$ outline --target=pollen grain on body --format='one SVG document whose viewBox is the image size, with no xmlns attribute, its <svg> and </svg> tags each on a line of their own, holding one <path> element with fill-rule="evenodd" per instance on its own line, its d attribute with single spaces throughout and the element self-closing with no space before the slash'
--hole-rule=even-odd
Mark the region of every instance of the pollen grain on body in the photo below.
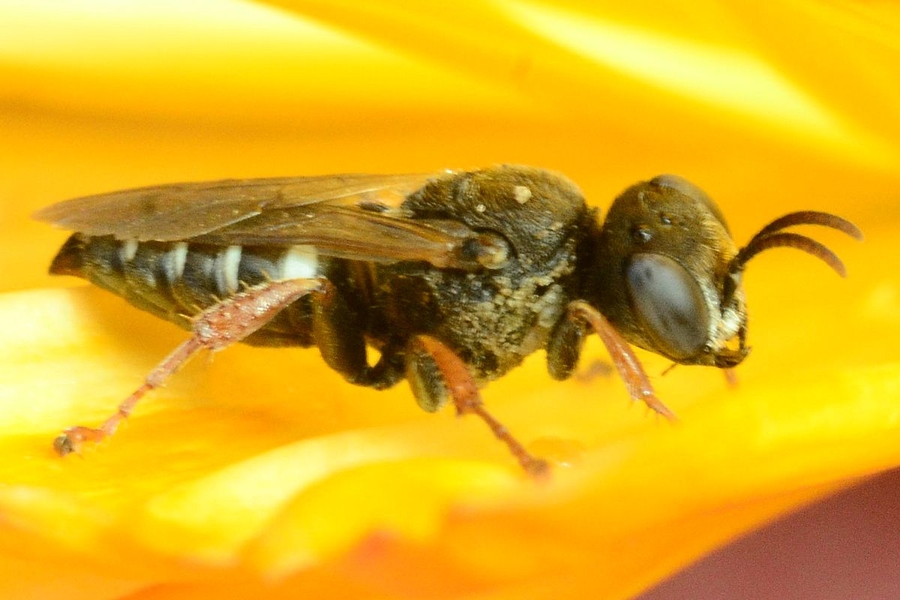
<svg viewBox="0 0 900 600">
<path fill-rule="evenodd" d="M 530 188 L 526 186 L 522 185 L 517 185 L 513 187 L 514 197 L 516 202 L 522 205 L 526 204 L 530 200 L 532 196 L 532 192 Z"/>
</svg>

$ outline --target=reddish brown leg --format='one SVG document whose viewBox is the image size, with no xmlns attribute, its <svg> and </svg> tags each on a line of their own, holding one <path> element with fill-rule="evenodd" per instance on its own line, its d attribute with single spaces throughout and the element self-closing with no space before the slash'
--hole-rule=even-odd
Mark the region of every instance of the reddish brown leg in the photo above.
<svg viewBox="0 0 900 600">
<path fill-rule="evenodd" d="M 520 464 L 529 475 L 540 478 L 548 473 L 548 463 L 530 454 L 520 442 L 514 438 L 510 432 L 484 408 L 477 386 L 464 362 L 446 345 L 434 338 L 426 335 L 418 335 L 410 343 L 410 351 L 420 358 L 427 356 L 432 360 L 449 395 L 453 400 L 459 415 L 470 414 L 476 415 L 484 421 L 498 439 L 505 443 Z M 436 382 L 428 382 L 423 385 L 436 386 Z"/>
<path fill-rule="evenodd" d="M 202 349 L 219 350 L 242 340 L 262 327 L 289 304 L 301 297 L 319 289 L 323 281 L 316 279 L 303 279 L 264 283 L 241 292 L 201 312 L 193 321 L 193 336 L 180 345 L 150 372 L 142 385 L 133 392 L 99 428 L 77 426 L 66 429 L 54 442 L 54 449 L 62 456 L 79 451 L 85 442 L 98 442 L 114 433 L 122 421 L 129 416 L 140 399 L 148 392 L 160 386 L 198 351 Z"/>
<path fill-rule="evenodd" d="M 568 308 L 570 317 L 584 320 L 600 337 L 610 354 L 612 360 L 632 399 L 642 401 L 651 409 L 670 420 L 675 420 L 675 416 L 656 396 L 651 383 L 639 360 L 627 343 L 599 311 L 583 301 L 573 301 Z"/>
<path fill-rule="evenodd" d="M 738 377 L 735 368 L 727 368 L 723 370 L 727 385 L 731 388 L 736 388 L 738 385 Z"/>
</svg>

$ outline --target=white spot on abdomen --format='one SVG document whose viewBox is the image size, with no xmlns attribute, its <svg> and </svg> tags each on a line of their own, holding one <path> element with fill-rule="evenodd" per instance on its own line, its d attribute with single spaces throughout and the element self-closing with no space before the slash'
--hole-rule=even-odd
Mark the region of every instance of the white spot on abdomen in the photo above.
<svg viewBox="0 0 900 600">
<path fill-rule="evenodd" d="M 138 241 L 134 240 L 128 240 L 123 242 L 119 250 L 120 252 L 120 259 L 123 263 L 127 263 L 133 260 L 136 255 L 138 248 Z"/>
<path fill-rule="evenodd" d="M 241 245 L 233 245 L 227 247 L 219 258 L 219 272 L 221 279 L 221 286 L 229 295 L 237 292 L 239 283 L 238 280 L 238 275 L 242 251 Z"/>
<path fill-rule="evenodd" d="M 177 281 L 182 277 L 188 253 L 188 245 L 185 241 L 174 244 L 167 254 L 165 269 L 168 280 L 171 282 Z"/>
<path fill-rule="evenodd" d="M 304 279 L 315 278 L 318 274 L 318 254 L 313 246 L 303 245 L 289 247 L 279 259 L 277 264 L 278 268 L 276 279 L 282 280 L 293 279 Z"/>
</svg>

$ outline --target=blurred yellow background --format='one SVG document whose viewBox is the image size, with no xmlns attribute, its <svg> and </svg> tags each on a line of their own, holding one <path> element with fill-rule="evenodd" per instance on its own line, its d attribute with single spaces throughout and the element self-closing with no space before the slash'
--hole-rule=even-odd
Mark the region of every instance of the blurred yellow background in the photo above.
<svg viewBox="0 0 900 600">
<path fill-rule="evenodd" d="M 0 591 L 77 599 L 145 590 L 143 597 L 218 597 L 253 593 L 416 598 L 438 589 L 448 598 L 626 597 L 738 533 L 855 478 L 900 464 L 900 370 L 894 341 L 900 331 L 900 42 L 900 12 L 894 4 L 796 0 L 769 5 L 739 1 L 623 3 L 517 1 L 437 3 L 317 1 L 248 2 L 228 1 L 0 0 L 0 286 L 0 441 L 7 465 L 0 470 L 0 546 L 11 549 Z M 229 349 L 209 365 L 194 365 L 114 439 L 82 461 L 59 461 L 48 452 L 54 430 L 107 413 L 183 335 L 98 291 L 59 291 L 82 282 L 46 276 L 47 265 L 66 234 L 29 219 L 34 209 L 70 197 L 172 181 L 356 172 L 413 172 L 503 164 L 529 164 L 563 172 L 581 186 L 591 204 L 602 207 L 630 183 L 669 171 L 694 180 L 718 201 L 739 244 L 769 220 L 793 209 L 838 212 L 863 227 L 866 243 L 816 231 L 848 264 L 846 282 L 801 253 L 781 251 L 754 260 L 747 274 L 753 355 L 739 371 L 739 390 L 728 392 L 717 372 L 680 368 L 659 382 L 660 394 L 687 424 L 671 431 L 628 404 L 618 381 L 550 383 L 540 357 L 485 390 L 485 400 L 527 441 L 543 452 L 584 449 L 583 469 L 560 470 L 558 485 L 539 491 L 522 481 L 482 424 L 419 414 L 406 387 L 384 394 L 352 388 L 327 371 L 314 352 Z M 288 577 L 283 587 L 269 588 L 247 572 Z M 335 459 L 346 447 L 359 447 L 362 458 Z M 648 369 L 656 376 L 666 363 L 648 356 Z M 121 558 L 127 551 L 145 562 L 140 569 Z M 270 468 L 274 474 L 264 485 L 252 477 Z M 605 357 L 595 344 L 586 358 Z"/>
</svg>

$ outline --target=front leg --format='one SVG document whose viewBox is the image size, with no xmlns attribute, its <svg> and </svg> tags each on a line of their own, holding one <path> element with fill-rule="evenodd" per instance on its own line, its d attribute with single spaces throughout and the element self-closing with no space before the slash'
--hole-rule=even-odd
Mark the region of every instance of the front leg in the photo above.
<svg viewBox="0 0 900 600">
<path fill-rule="evenodd" d="M 569 304 L 567 312 L 553 331 L 547 347 L 548 370 L 555 379 L 565 379 L 571 376 L 580 356 L 585 337 L 590 329 L 598 334 L 610 354 L 612 360 L 632 399 L 643 401 L 648 407 L 670 420 L 675 420 L 675 415 L 656 396 L 651 383 L 639 360 L 629 345 L 609 322 L 597 309 L 582 301 L 574 301 Z"/>
</svg>

